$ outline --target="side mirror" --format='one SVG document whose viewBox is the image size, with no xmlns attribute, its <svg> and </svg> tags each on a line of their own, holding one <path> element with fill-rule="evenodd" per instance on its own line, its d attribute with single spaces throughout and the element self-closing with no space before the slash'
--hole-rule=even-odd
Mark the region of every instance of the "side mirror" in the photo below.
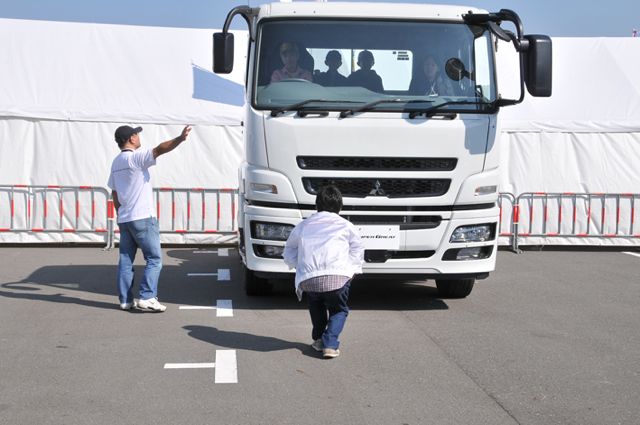
<svg viewBox="0 0 640 425">
<path fill-rule="evenodd" d="M 213 72 L 218 73 L 227 74 L 232 72 L 234 59 L 234 37 L 232 33 L 226 32 L 221 33 L 214 33 L 213 38 Z"/>
<path fill-rule="evenodd" d="M 552 93 L 552 43 L 550 37 L 543 35 L 525 35 L 524 37 L 528 42 L 529 46 L 525 54 L 524 65 L 524 78 L 527 90 L 533 97 L 550 97 Z"/>
<path fill-rule="evenodd" d="M 466 78 L 473 79 L 473 75 L 468 71 L 466 69 L 464 63 L 460 59 L 456 58 L 450 58 L 445 64 L 445 73 L 450 79 L 455 81 L 459 81 L 466 77 Z"/>
</svg>

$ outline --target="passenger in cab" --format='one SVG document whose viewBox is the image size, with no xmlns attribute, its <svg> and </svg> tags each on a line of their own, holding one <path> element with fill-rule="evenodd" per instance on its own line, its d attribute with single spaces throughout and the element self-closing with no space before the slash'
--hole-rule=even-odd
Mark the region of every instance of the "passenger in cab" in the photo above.
<svg viewBox="0 0 640 425">
<path fill-rule="evenodd" d="M 347 86 L 347 78 L 341 74 L 340 74 L 338 70 L 342 64 L 342 58 L 340 53 L 336 50 L 331 50 L 326 54 L 325 64 L 329 69 L 325 72 L 319 72 L 314 77 L 314 81 L 320 85 L 333 87 L 336 86 Z"/>
<path fill-rule="evenodd" d="M 298 65 L 299 53 L 298 47 L 295 43 L 289 42 L 285 42 L 280 45 L 279 51 L 281 60 L 283 64 L 283 68 L 274 70 L 271 77 L 271 83 L 287 79 L 304 79 L 310 81 L 314 80 L 310 71 L 302 68 Z"/>
<path fill-rule="evenodd" d="M 369 50 L 364 50 L 359 53 L 357 64 L 360 68 L 360 69 L 352 73 L 348 78 L 348 86 L 360 86 L 375 92 L 383 92 L 383 86 L 381 77 L 373 70 L 371 69 L 375 62 L 373 54 Z"/>
<path fill-rule="evenodd" d="M 433 55 L 428 55 L 424 57 L 420 71 L 417 76 L 412 79 L 409 89 L 410 94 L 415 95 L 438 96 L 449 96 L 454 94 L 453 88 L 449 80 L 444 78 L 441 74 L 438 63 Z"/>
</svg>

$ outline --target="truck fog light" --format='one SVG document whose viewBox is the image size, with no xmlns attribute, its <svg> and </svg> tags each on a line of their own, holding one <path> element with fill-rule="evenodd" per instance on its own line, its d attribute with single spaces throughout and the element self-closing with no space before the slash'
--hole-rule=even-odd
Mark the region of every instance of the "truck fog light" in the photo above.
<svg viewBox="0 0 640 425">
<path fill-rule="evenodd" d="M 471 248 L 464 248 L 459 250 L 456 256 L 456 260 L 466 260 L 479 259 L 481 255 L 482 252 L 481 247 L 475 247 Z"/>
<path fill-rule="evenodd" d="M 259 222 L 251 221 L 251 227 L 252 237 L 256 239 L 286 241 L 294 227 L 293 225 L 275 223 Z"/>
<path fill-rule="evenodd" d="M 265 245 L 254 245 L 254 250 L 255 254 L 259 257 L 274 258 L 283 258 L 283 254 L 284 248 L 283 246 Z"/>
<path fill-rule="evenodd" d="M 482 247 L 475 247 L 459 248 L 451 249 L 447 250 L 443 256 L 443 261 L 456 261 L 479 260 L 485 259 L 490 257 L 493 251 L 493 246 L 484 246 Z"/>
<path fill-rule="evenodd" d="M 277 186 L 269 184 L 260 183 L 256 183 L 252 182 L 253 183 L 250 183 L 251 190 L 257 192 L 273 194 L 277 194 L 278 193 Z"/>
<path fill-rule="evenodd" d="M 493 240 L 494 236 L 494 232 L 495 224 L 480 224 L 482 225 L 461 226 L 455 229 L 450 238 L 450 242 L 481 242 Z"/>
<path fill-rule="evenodd" d="M 479 196 L 492 194 L 497 192 L 497 186 L 495 185 L 492 185 L 488 186 L 481 186 L 476 188 L 475 191 L 475 196 Z"/>
</svg>

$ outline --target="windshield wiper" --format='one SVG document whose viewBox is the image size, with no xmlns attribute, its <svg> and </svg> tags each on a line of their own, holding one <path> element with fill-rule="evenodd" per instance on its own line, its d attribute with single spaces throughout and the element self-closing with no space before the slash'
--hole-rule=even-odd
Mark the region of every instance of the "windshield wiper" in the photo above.
<svg viewBox="0 0 640 425">
<path fill-rule="evenodd" d="M 342 111 L 339 116 L 343 118 L 354 115 L 356 113 L 362 112 L 370 110 L 375 106 L 379 104 L 386 103 L 433 103 L 433 101 L 423 100 L 410 100 L 399 98 L 394 99 L 379 99 L 375 101 L 365 104 L 359 107 L 348 110 Z"/>
<path fill-rule="evenodd" d="M 272 116 L 270 117 L 275 117 L 282 113 L 289 111 L 296 110 L 300 108 L 309 103 L 316 102 L 327 102 L 327 100 L 321 99 L 308 99 L 304 101 L 303 101 L 290 105 L 272 110 L 270 115 Z"/>
<path fill-rule="evenodd" d="M 275 117 L 282 113 L 290 111 L 298 111 L 302 109 L 306 105 L 310 103 L 357 103 L 353 101 L 338 100 L 320 99 L 309 99 L 294 104 L 278 108 L 271 110 L 270 116 Z"/>
<path fill-rule="evenodd" d="M 413 119 L 421 115 L 425 115 L 427 117 L 431 117 L 439 113 L 443 113 L 439 109 L 444 106 L 455 105 L 489 105 L 491 104 L 486 102 L 468 101 L 448 101 L 425 109 L 413 111 L 409 113 L 409 119 Z"/>
</svg>

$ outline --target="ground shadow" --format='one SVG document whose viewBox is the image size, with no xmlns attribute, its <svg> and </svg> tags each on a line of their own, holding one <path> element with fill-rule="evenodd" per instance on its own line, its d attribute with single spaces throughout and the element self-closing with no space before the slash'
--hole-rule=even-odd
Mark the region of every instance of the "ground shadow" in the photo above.
<svg viewBox="0 0 640 425">
<path fill-rule="evenodd" d="M 214 327 L 194 325 L 191 325 L 182 327 L 187 330 L 189 336 L 198 340 L 218 346 L 232 349 L 265 352 L 279 351 L 293 349 L 297 349 L 303 354 L 317 356 L 317 353 L 309 345 L 298 342 L 292 342 L 269 336 L 262 336 L 239 332 L 221 330 Z"/>
<path fill-rule="evenodd" d="M 272 295 L 261 297 L 249 297 L 245 295 L 242 267 L 238 253 L 229 248 L 229 256 L 219 256 L 214 253 L 198 253 L 198 251 L 216 251 L 218 247 L 203 247 L 199 249 L 190 248 L 166 250 L 159 286 L 159 298 L 161 302 L 183 305 L 214 305 L 217 299 L 232 299 L 234 309 L 262 309 L 267 310 L 286 309 L 306 309 L 306 302 L 299 302 L 294 294 L 292 280 L 276 281 Z M 82 305 L 87 307 L 113 309 L 118 307 L 116 287 L 117 263 L 108 264 L 86 264 L 82 265 L 66 264 L 45 265 L 32 271 L 25 271 L 25 277 L 18 281 L 0 283 L 0 297 Z M 417 281 L 401 281 L 396 278 L 376 279 L 359 276 L 352 284 L 349 306 L 355 310 L 441 310 L 449 307 L 439 298 L 435 287 L 429 283 Z M 231 281 L 219 282 L 215 276 L 189 277 L 187 273 L 198 273 L 217 272 L 218 269 L 229 269 L 231 276 Z M 144 265 L 135 265 L 134 295 L 138 290 L 139 281 L 143 273 Z M 112 297 L 110 302 L 97 299 L 90 294 Z M 39 251 L 35 250 L 29 254 L 37 257 Z M 98 263 L 105 256 L 97 258 Z"/>
</svg>

